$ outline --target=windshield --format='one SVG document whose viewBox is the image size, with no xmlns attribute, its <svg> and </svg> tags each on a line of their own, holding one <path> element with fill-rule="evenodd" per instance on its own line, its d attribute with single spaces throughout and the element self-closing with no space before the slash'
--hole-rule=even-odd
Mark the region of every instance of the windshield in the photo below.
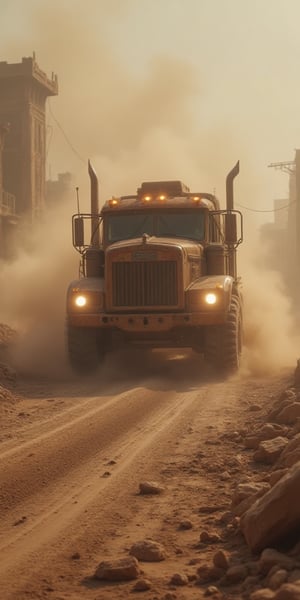
<svg viewBox="0 0 300 600">
<path fill-rule="evenodd" d="M 205 212 L 201 210 L 197 211 L 180 211 L 174 212 L 170 211 L 161 211 L 154 213 L 139 213 L 131 214 L 127 213 L 110 215 L 106 216 L 106 237 L 108 243 L 134 238 L 140 237 L 145 233 L 151 236 L 162 237 L 174 237 L 185 238 L 198 241 L 203 241 L 205 234 Z"/>
</svg>

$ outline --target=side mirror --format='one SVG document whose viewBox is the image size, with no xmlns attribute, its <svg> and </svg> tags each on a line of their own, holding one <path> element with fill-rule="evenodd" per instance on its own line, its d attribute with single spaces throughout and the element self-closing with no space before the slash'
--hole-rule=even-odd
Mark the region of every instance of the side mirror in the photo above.
<svg viewBox="0 0 300 600">
<path fill-rule="evenodd" d="M 80 247 L 84 246 L 84 221 L 83 217 L 78 216 L 80 217 L 75 217 L 73 220 L 73 245 L 76 247 Z"/>
<path fill-rule="evenodd" d="M 237 233 L 237 221 L 236 214 L 234 213 L 229 212 L 225 214 L 225 242 L 228 244 L 237 244 L 238 240 Z"/>
</svg>

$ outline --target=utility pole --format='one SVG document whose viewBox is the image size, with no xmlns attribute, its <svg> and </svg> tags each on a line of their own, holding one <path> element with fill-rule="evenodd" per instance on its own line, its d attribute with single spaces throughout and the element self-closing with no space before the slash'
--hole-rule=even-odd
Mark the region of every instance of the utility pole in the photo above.
<svg viewBox="0 0 300 600">
<path fill-rule="evenodd" d="M 272 163 L 268 166 L 281 170 L 289 175 L 289 180 L 288 221 L 288 239 L 291 243 L 290 250 L 290 254 L 288 248 L 282 248 L 282 251 L 287 253 L 290 265 L 289 264 L 289 269 L 291 276 L 294 299 L 297 306 L 299 305 L 300 295 L 300 150 L 296 148 L 294 161 L 288 161 L 276 163 Z"/>
</svg>

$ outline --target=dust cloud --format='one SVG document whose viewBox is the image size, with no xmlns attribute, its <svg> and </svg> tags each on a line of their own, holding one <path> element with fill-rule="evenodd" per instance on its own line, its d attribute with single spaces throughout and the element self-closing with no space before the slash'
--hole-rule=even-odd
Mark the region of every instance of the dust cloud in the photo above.
<svg viewBox="0 0 300 600">
<path fill-rule="evenodd" d="M 78 261 L 71 243 L 70 206 L 63 205 L 58 209 L 47 213 L 47 222 L 38 226 L 33 230 L 28 225 L 28 233 L 23 235 L 22 243 L 16 250 L 16 257 L 8 262 L 3 262 L 0 267 L 0 285 L 1 289 L 0 306 L 1 321 L 6 323 L 18 331 L 18 339 L 13 349 L 12 358 L 15 368 L 20 372 L 38 375 L 62 375 L 67 371 L 65 353 L 64 338 L 65 298 L 68 283 L 78 275 Z"/>
<path fill-rule="evenodd" d="M 244 313 L 244 347 L 241 374 L 262 376 L 275 373 L 282 369 L 295 367 L 300 353 L 300 338 L 298 330 L 299 315 L 293 294 L 287 282 L 287 274 L 282 270 L 276 270 L 270 266 L 269 245 L 268 241 L 259 234 L 259 230 L 254 231 L 249 228 L 245 244 L 247 252 L 241 253 L 240 270 L 243 281 Z M 276 249 L 275 245 L 274 252 L 282 252 L 282 247 Z"/>
<path fill-rule="evenodd" d="M 88 209 L 87 157 L 91 159 L 100 179 L 101 204 L 108 196 L 134 192 L 144 179 L 180 179 L 197 191 L 216 191 L 225 207 L 225 177 L 237 160 L 241 158 L 241 173 L 236 183 L 236 199 L 242 198 L 245 205 L 249 204 L 252 194 L 251 181 L 255 181 L 257 175 L 251 168 L 251 151 L 230 124 L 217 115 L 213 124 L 205 121 L 205 110 L 201 118 L 201 99 L 209 94 L 194 65 L 157 51 L 139 78 L 121 59 L 116 50 L 116 30 L 134 1 L 115 2 L 102 0 L 100 9 L 98 1 L 90 1 L 88 10 L 82 8 L 82 3 L 74 2 L 70 11 L 69 2 L 52 2 L 48 8 L 35 1 L 26 3 L 26 18 L 17 42 L 8 39 L 0 45 L 3 60 L 20 62 L 22 56 L 28 56 L 33 46 L 39 66 L 44 70 L 58 72 L 59 96 L 51 99 L 51 109 L 47 113 L 49 140 L 48 170 L 60 172 L 71 171 L 75 176 L 75 184 L 83 188 L 82 209 Z M 22 371 L 48 374 L 61 372 L 65 367 L 64 338 L 65 295 L 68 284 L 78 273 L 78 256 L 71 245 L 71 215 L 75 210 L 75 206 L 63 203 L 58 212 L 46 215 L 45 223 L 38 227 L 32 237 L 29 250 L 20 247 L 15 260 L 0 267 L 1 296 L 0 301 L 0 318 L 15 326 L 22 334 L 15 358 Z M 289 300 L 280 280 L 280 275 L 255 264 L 260 252 L 259 245 L 252 243 L 258 224 L 245 213 L 245 245 L 249 248 L 240 263 L 240 274 L 244 282 L 246 342 L 244 372 L 248 374 L 269 372 L 294 363 L 297 357 L 297 347 L 290 340 L 290 332 L 293 326 Z M 195 109 L 200 117 L 196 128 L 194 122 Z M 63 137 L 57 123 L 67 133 Z M 94 18 L 95 9 L 99 18 Z"/>
</svg>

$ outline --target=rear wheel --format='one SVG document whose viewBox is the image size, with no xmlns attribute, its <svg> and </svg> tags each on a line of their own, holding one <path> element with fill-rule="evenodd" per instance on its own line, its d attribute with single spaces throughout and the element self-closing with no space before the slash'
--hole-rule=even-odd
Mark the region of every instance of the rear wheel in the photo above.
<svg viewBox="0 0 300 600">
<path fill-rule="evenodd" d="M 105 352 L 105 347 L 103 341 L 99 335 L 99 330 L 91 328 L 84 328 L 74 327 L 67 325 L 67 345 L 69 360 L 73 371 L 81 375 L 86 375 L 91 374 L 96 371 L 100 363 L 104 360 Z"/>
<path fill-rule="evenodd" d="M 232 296 L 230 309 L 225 324 L 208 328 L 207 332 L 206 341 L 205 356 L 206 360 L 219 370 L 228 374 L 236 372 L 240 365 L 240 359 L 242 348 L 242 319 L 240 302 L 238 296 Z"/>
</svg>

